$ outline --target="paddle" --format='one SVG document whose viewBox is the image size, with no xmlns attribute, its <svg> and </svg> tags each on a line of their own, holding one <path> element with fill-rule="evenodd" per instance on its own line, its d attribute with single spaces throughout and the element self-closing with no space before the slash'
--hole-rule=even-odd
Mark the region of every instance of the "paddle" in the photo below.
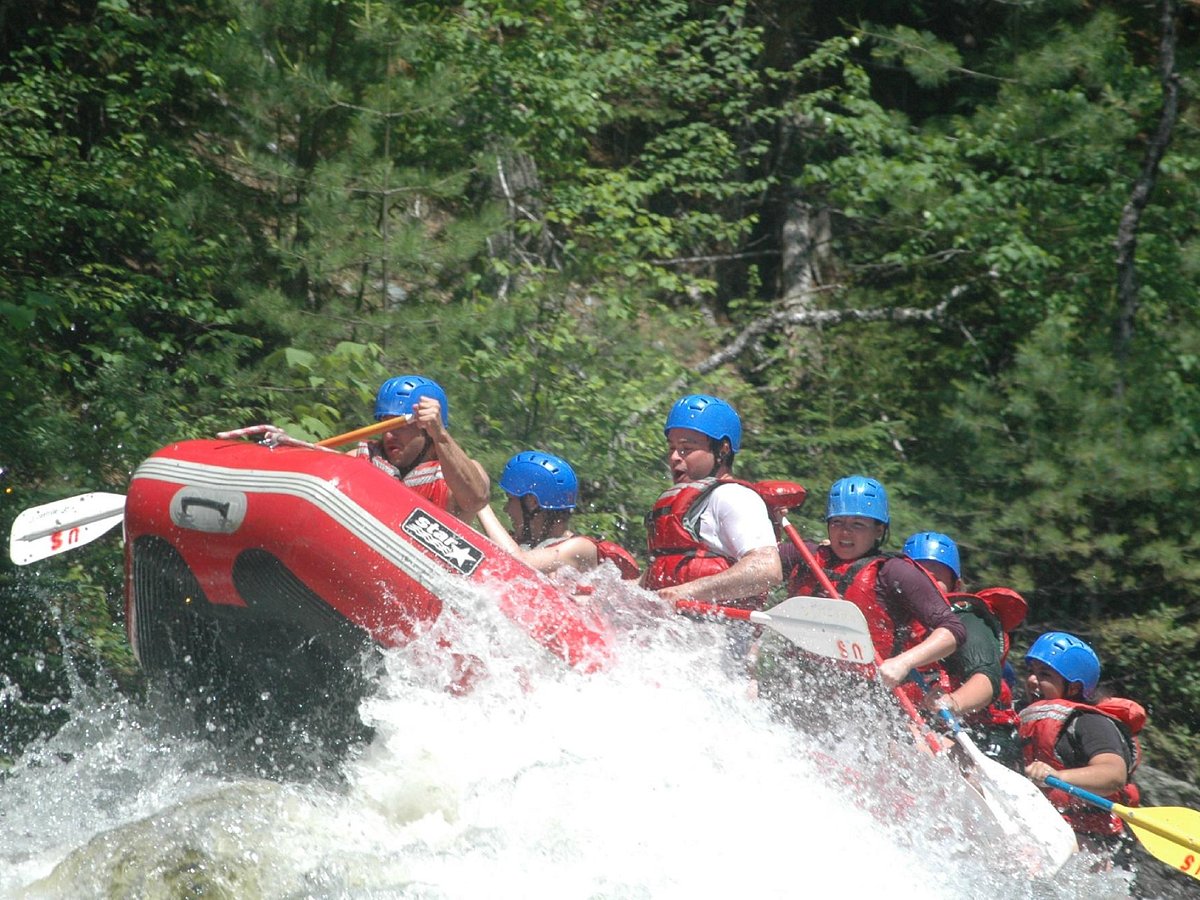
<svg viewBox="0 0 1200 900">
<path fill-rule="evenodd" d="M 12 526 L 9 545 L 10 557 L 16 565 L 25 565 L 82 546 L 102 536 L 122 521 L 125 499 L 121 494 L 94 492 L 68 498 L 24 510 L 17 517 Z"/>
<path fill-rule="evenodd" d="M 63 499 L 25 510 L 14 521 L 10 534 L 10 557 L 16 565 L 25 565 L 83 546 L 97 539 L 122 522 L 125 496 L 114 493 L 94 492 Z M 296 441 L 299 445 L 326 448 L 340 446 L 383 433 L 407 422 L 412 417 L 406 415 L 395 417 L 317 442 L 313 445 Z M 243 436 L 267 433 L 263 430 L 274 426 L 253 426 L 226 435 Z"/>
<path fill-rule="evenodd" d="M 343 434 L 317 441 L 315 446 L 331 448 L 344 445 L 381 434 L 398 427 L 410 421 L 412 417 L 409 413 L 380 421 Z"/>
<path fill-rule="evenodd" d="M 324 439 L 314 443 L 292 437 L 279 427 L 271 424 L 261 424 L 219 433 L 217 438 L 228 439 L 250 437 L 261 437 L 262 442 L 272 446 L 285 445 L 309 448 L 319 448 L 330 449 L 383 433 L 406 423 L 411 419 L 411 414 L 405 414 L 380 421 L 343 434 Z"/>
<path fill-rule="evenodd" d="M 942 708 L 939 713 L 978 774 L 980 781 L 978 788 L 987 806 L 1009 838 L 1020 838 L 1043 849 L 1056 872 L 1078 849 L 1075 835 L 1069 824 L 1050 803 L 1043 792 L 1029 779 L 986 755 L 963 728 L 959 719 L 949 710 Z"/>
<path fill-rule="evenodd" d="M 1048 786 L 1059 789 L 1092 805 L 1115 815 L 1130 826 L 1133 833 L 1151 855 L 1196 879 L 1200 879 L 1200 812 L 1182 807 L 1146 807 L 1132 808 L 1114 802 L 1066 782 L 1055 776 L 1049 776 L 1044 780 Z"/>
<path fill-rule="evenodd" d="M 855 663 L 867 663 L 874 651 L 864 615 L 854 604 L 826 598 L 795 596 L 787 599 L 766 612 L 723 606 L 695 601 L 682 600 L 675 603 L 677 611 L 726 618 L 744 620 L 771 628 L 799 647 L 811 653 Z"/>
</svg>

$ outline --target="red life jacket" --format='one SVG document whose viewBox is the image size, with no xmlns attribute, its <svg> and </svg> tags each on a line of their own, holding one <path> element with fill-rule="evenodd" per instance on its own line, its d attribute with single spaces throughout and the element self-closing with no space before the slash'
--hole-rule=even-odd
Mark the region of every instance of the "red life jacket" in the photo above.
<svg viewBox="0 0 1200 900">
<path fill-rule="evenodd" d="M 888 554 L 862 557 L 848 561 L 839 559 L 826 544 L 816 548 L 815 557 L 842 599 L 852 602 L 863 612 L 876 650 L 881 658 L 889 658 L 920 643 L 927 635 L 927 629 L 913 618 L 902 622 L 894 621 L 891 611 L 879 600 L 877 588 L 880 567 L 890 559 L 901 558 L 911 563 L 907 558 Z M 789 594 L 809 596 L 825 594 L 818 578 L 802 563 L 791 574 L 789 581 Z"/>
<path fill-rule="evenodd" d="M 390 475 L 399 479 L 405 486 L 443 510 L 449 511 L 452 495 L 443 475 L 440 461 L 432 460 L 420 463 L 403 475 L 387 459 L 381 443 L 377 441 L 361 442 L 353 455 L 367 458 L 378 468 Z"/>
<path fill-rule="evenodd" d="M 418 464 L 400 479 L 404 485 L 443 510 L 449 510 L 452 498 L 451 492 L 443 474 L 440 460 L 431 460 Z"/>
<path fill-rule="evenodd" d="M 446 484 L 445 477 L 442 473 L 442 464 L 437 460 L 430 460 L 417 464 L 402 475 L 398 469 L 390 463 L 381 443 L 376 440 L 362 440 L 354 452 L 354 456 L 364 456 L 373 463 L 375 467 L 400 480 L 402 485 L 427 500 L 439 509 L 450 511 L 450 485 Z"/>
<path fill-rule="evenodd" d="M 625 548 L 614 542 L 601 538 L 590 536 L 584 536 L 596 545 L 598 561 L 612 561 L 620 571 L 623 579 L 628 580 L 637 579 L 640 575 L 640 568 L 636 560 Z"/>
<path fill-rule="evenodd" d="M 647 542 L 650 561 L 643 587 L 650 590 L 683 584 L 726 571 L 736 560 L 718 553 L 706 545 L 693 529 L 696 523 L 689 520 L 688 512 L 723 484 L 741 484 L 754 490 L 754 485 L 731 477 L 713 478 L 677 484 L 662 493 L 646 517 Z M 760 605 L 767 597 L 763 595 L 747 598 L 733 598 L 724 602 L 733 606 Z"/>
<path fill-rule="evenodd" d="M 399 470 L 389 462 L 380 441 L 360 441 L 352 454 L 355 457 L 367 459 L 380 470 L 393 477 L 400 478 Z"/>
<path fill-rule="evenodd" d="M 1131 777 L 1141 758 L 1140 742 L 1135 738 L 1146 722 L 1145 709 L 1138 703 L 1122 698 L 1109 698 L 1094 705 L 1062 699 L 1035 701 L 1020 712 L 1019 733 L 1026 765 L 1041 760 L 1057 770 L 1071 767 L 1057 753 L 1057 744 L 1065 730 L 1070 741 L 1072 724 L 1083 712 L 1103 715 L 1116 723 L 1129 748 L 1132 761 L 1127 784 L 1107 798 L 1128 806 L 1137 806 L 1141 796 Z M 1123 822 L 1116 816 L 1091 806 L 1059 789 L 1042 788 L 1048 797 L 1076 832 L 1101 835 L 1117 835 L 1123 830 Z"/>
</svg>

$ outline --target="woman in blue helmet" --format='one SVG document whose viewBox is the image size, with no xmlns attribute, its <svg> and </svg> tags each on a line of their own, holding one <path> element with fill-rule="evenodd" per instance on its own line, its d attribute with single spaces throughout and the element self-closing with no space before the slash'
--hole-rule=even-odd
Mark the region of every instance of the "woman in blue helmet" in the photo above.
<svg viewBox="0 0 1200 900">
<path fill-rule="evenodd" d="M 426 499 L 468 521 L 487 504 L 490 482 L 484 468 L 468 455 L 449 433 L 449 405 L 445 392 L 437 382 L 419 375 L 402 375 L 387 380 L 376 394 L 375 421 L 408 415 L 408 422 L 383 434 L 378 440 L 363 443 L 357 451 Z"/>
<path fill-rule="evenodd" d="M 1053 775 L 1068 783 L 1129 806 L 1138 805 L 1138 788 L 1129 780 L 1141 753 L 1135 736 L 1145 724 L 1145 711 L 1138 703 L 1120 697 L 1096 698 L 1101 666 L 1094 649 L 1074 635 L 1063 632 L 1049 632 L 1038 637 L 1026 655 L 1028 674 L 1025 685 L 1030 703 L 1021 710 L 1019 732 L 1025 756 L 1025 775 L 1040 785 L 1073 828 L 1086 850 L 1112 852 L 1121 849 L 1125 827 L 1119 818 L 1045 785 L 1046 776 Z"/>
<path fill-rule="evenodd" d="M 911 670 L 928 667 L 954 652 L 966 642 L 966 629 L 928 573 L 910 559 L 881 551 L 890 520 L 887 492 L 880 482 L 860 474 L 839 479 L 830 489 L 826 514 L 828 543 L 809 542 L 809 549 L 843 598 L 855 603 L 863 611 L 877 652 L 884 659 L 877 669 L 882 683 L 890 689 L 905 682 Z M 819 595 L 822 591 L 819 577 L 810 570 L 801 551 L 786 543 L 780 549 L 789 579 L 789 595 Z"/>
<path fill-rule="evenodd" d="M 532 568 L 548 573 L 567 567 L 582 572 L 595 568 L 606 560 L 614 563 L 626 579 L 638 578 L 639 570 L 636 560 L 626 550 L 613 542 L 572 532 L 568 526 L 578 498 L 578 479 L 566 459 L 539 451 L 522 451 L 508 460 L 499 482 L 507 496 L 506 511 L 513 525 L 513 535 L 505 530 L 488 505 L 478 514 L 488 538 Z"/>
<path fill-rule="evenodd" d="M 755 490 L 732 475 L 735 454 L 739 451 L 742 431 L 740 419 L 730 403 L 710 395 L 694 394 L 680 398 L 670 410 L 663 429 L 668 445 L 667 463 L 674 485 L 659 497 L 647 518 L 649 565 L 640 584 L 671 604 L 678 600 L 718 601 L 729 605 L 762 608 L 772 587 L 781 582 L 782 575 L 775 533 L 765 502 Z"/>
</svg>

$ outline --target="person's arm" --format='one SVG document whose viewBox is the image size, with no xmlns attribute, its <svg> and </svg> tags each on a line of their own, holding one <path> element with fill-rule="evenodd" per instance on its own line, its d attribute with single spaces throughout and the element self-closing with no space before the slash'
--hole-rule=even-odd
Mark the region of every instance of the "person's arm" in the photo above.
<svg viewBox="0 0 1200 900">
<path fill-rule="evenodd" d="M 510 533 L 502 524 L 490 505 L 485 504 L 477 513 L 478 519 L 487 537 L 501 549 L 513 556 L 517 556 L 521 553 L 521 549 Z"/>
<path fill-rule="evenodd" d="M 551 573 L 565 567 L 569 567 L 581 572 L 597 567 L 599 561 L 595 542 L 580 536 L 573 536 L 548 547 L 537 547 L 521 552 L 520 557 L 530 567 L 547 574 Z"/>
<path fill-rule="evenodd" d="M 960 687 L 948 694 L 944 695 L 947 707 L 955 716 L 963 716 L 984 708 L 992 702 L 996 695 L 990 678 L 985 673 L 976 673 L 968 678 Z"/>
<path fill-rule="evenodd" d="M 1103 796 L 1118 791 L 1128 782 L 1128 771 L 1124 758 L 1118 753 L 1102 753 L 1092 757 L 1085 766 L 1067 769 L 1057 770 L 1044 762 L 1036 761 L 1025 768 L 1025 775 L 1037 783 L 1044 785 L 1046 776 L 1053 775 L 1070 784 Z"/>
<path fill-rule="evenodd" d="M 475 515 L 488 503 L 490 482 L 485 470 L 478 462 L 470 458 L 444 427 L 442 421 L 440 403 L 433 397 L 422 397 L 415 406 L 413 413 L 415 420 L 429 436 L 436 448 L 438 460 L 441 464 L 442 472 L 461 518 L 468 520 Z"/>
<path fill-rule="evenodd" d="M 933 630 L 921 643 L 890 658 L 884 660 L 878 667 L 880 678 L 886 688 L 891 689 L 903 682 L 914 668 L 919 668 L 942 659 L 955 651 L 957 642 L 954 636 L 948 629 L 939 627 Z"/>
<path fill-rule="evenodd" d="M 568 566 L 580 572 L 595 568 L 599 562 L 596 544 L 587 538 L 579 536 L 573 536 L 547 547 L 521 548 L 501 523 L 489 504 L 478 510 L 478 518 L 487 536 L 500 548 L 532 568 L 547 574 Z"/>
<path fill-rule="evenodd" d="M 1119 727 L 1112 719 L 1099 713 L 1082 712 L 1070 725 L 1074 739 L 1066 735 L 1060 736 L 1055 749 L 1067 768 L 1055 770 L 1043 763 L 1035 762 L 1025 769 L 1027 776 L 1041 784 L 1048 774 L 1053 774 L 1074 785 L 1102 795 L 1114 793 L 1126 784 L 1132 759 L 1129 746 Z"/>
<path fill-rule="evenodd" d="M 780 556 L 782 571 L 789 572 L 799 566 L 807 567 L 806 560 L 792 542 L 790 537 L 777 544 Z"/>
<path fill-rule="evenodd" d="M 904 680 L 912 669 L 921 667 L 940 660 L 954 652 L 967 641 L 965 627 L 957 615 L 953 612 L 939 589 L 927 573 L 909 560 L 901 558 L 887 560 L 880 569 L 879 586 L 881 595 L 889 607 L 902 609 L 928 629 L 928 635 L 920 644 L 884 661 L 879 667 L 881 679 L 887 688 L 893 688 Z"/>
<path fill-rule="evenodd" d="M 880 569 L 878 588 L 881 598 L 890 609 L 901 610 L 901 620 L 908 616 L 920 623 L 930 632 L 940 628 L 949 631 L 954 638 L 956 647 L 962 647 L 967 641 L 966 627 L 959 616 L 951 608 L 941 591 L 928 573 L 913 562 L 905 558 L 893 558 L 886 561 Z"/>
<path fill-rule="evenodd" d="M 989 624 L 972 609 L 956 613 L 966 630 L 966 642 L 942 662 L 947 671 L 960 682 L 960 687 L 948 694 L 941 695 L 936 691 L 930 691 L 925 706 L 933 708 L 943 701 L 953 714 L 966 715 L 985 707 L 999 695 L 1002 675 L 1002 644 L 1000 638 Z"/>
<path fill-rule="evenodd" d="M 750 551 L 725 571 L 680 585 L 664 588 L 657 591 L 658 596 L 669 603 L 687 599 L 707 602 L 729 600 L 760 595 L 768 591 L 782 580 L 782 572 L 777 546 L 761 547 Z"/>
</svg>

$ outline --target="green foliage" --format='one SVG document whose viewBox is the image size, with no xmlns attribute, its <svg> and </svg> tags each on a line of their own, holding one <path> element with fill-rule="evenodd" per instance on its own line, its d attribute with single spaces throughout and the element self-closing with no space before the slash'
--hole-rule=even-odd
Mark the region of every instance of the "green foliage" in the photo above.
<svg viewBox="0 0 1200 900">
<path fill-rule="evenodd" d="M 0 303 L 6 314 L 0 324 L 0 363 L 11 377 L 0 386 L 0 419 L 22 439 L 9 445 L 9 464 L 25 484 L 73 470 L 123 480 L 123 470 L 165 438 L 194 430 L 218 403 L 220 386 L 252 339 L 237 334 L 215 293 L 221 246 L 203 228 L 185 238 L 182 233 L 195 224 L 177 202 L 184 193 L 202 188 L 205 178 L 195 159 L 160 123 L 170 122 L 189 97 L 208 89 L 214 78 L 192 55 L 202 47 L 182 48 L 172 43 L 191 24 L 198 38 L 212 27 L 206 11 L 163 19 L 135 13 L 122 4 L 102 5 L 92 19 L 73 20 L 57 30 L 31 30 L 22 49 L 0 62 L 0 104 L 7 110 L 6 127 L 0 134 L 0 260 Z M 172 397 L 158 400 L 165 385 Z"/>
<path fill-rule="evenodd" d="M 910 27 L 901 25 L 888 29 L 874 36 L 878 43 L 872 50 L 872 56 L 878 60 L 891 63 L 901 63 L 921 88 L 931 88 L 943 86 L 953 71 L 961 69 L 962 59 L 956 48 L 927 31 L 918 31 Z"/>
<path fill-rule="evenodd" d="M 533 448 L 556 452 L 571 461 L 581 479 L 580 528 L 610 534 L 626 533 L 629 546 L 636 549 L 644 542 L 641 520 L 647 500 L 663 486 L 665 470 L 657 465 L 664 406 L 641 418 L 638 412 L 662 403 L 655 394 L 678 368 L 669 355 L 653 350 L 657 335 L 690 324 L 684 316 L 667 312 L 630 319 L 621 304 L 607 304 L 597 295 L 569 293 L 554 299 L 533 286 L 529 296 L 501 303 L 480 299 L 476 316 L 490 323 L 487 335 L 471 335 L 470 345 L 460 358 L 458 374 L 468 382 L 458 388 L 475 417 L 475 431 L 480 435 L 479 458 L 495 477 L 511 453 Z M 588 364 L 586 360 L 605 360 L 603 368 Z"/>
<path fill-rule="evenodd" d="M 1184 773 L 1184 777 L 1194 782 L 1200 778 L 1200 732 L 1191 713 L 1200 701 L 1200 622 L 1195 614 L 1175 606 L 1167 605 L 1153 612 L 1108 621 L 1093 639 L 1104 664 L 1104 677 L 1118 695 L 1135 698 L 1148 709 L 1149 721 L 1142 738 L 1147 761 L 1152 765 Z"/>
<path fill-rule="evenodd" d="M 971 485 L 974 506 L 955 509 L 954 498 L 964 482 L 931 483 L 922 491 L 932 510 L 940 499 L 949 509 L 938 518 L 971 534 L 971 544 L 980 548 L 979 577 L 1037 586 L 1033 598 L 1038 616 L 1115 614 L 1146 609 L 1200 587 L 1200 568 L 1194 563 L 1194 539 L 1177 485 L 1191 474 L 1192 464 L 1177 454 L 1174 423 L 1160 415 L 1144 419 L 1125 397 L 1112 394 L 1113 364 L 1110 357 L 1082 356 L 1064 360 L 1060 350 L 1069 325 L 1053 319 L 1036 331 L 1017 358 L 1011 375 L 1000 383 L 982 380 L 965 390 L 945 432 L 948 468 L 961 465 L 980 479 Z M 1161 376 L 1148 373 L 1133 388 L 1138 395 L 1152 395 Z"/>
<path fill-rule="evenodd" d="M 271 380 L 267 383 L 266 418 L 296 437 L 308 440 L 319 440 L 360 426 L 347 424 L 346 411 L 363 410 L 356 421 L 363 425 L 370 423 L 376 389 L 390 375 L 379 361 L 380 347 L 341 341 L 328 354 L 293 348 L 278 350 L 262 361 L 261 375 Z"/>
</svg>

